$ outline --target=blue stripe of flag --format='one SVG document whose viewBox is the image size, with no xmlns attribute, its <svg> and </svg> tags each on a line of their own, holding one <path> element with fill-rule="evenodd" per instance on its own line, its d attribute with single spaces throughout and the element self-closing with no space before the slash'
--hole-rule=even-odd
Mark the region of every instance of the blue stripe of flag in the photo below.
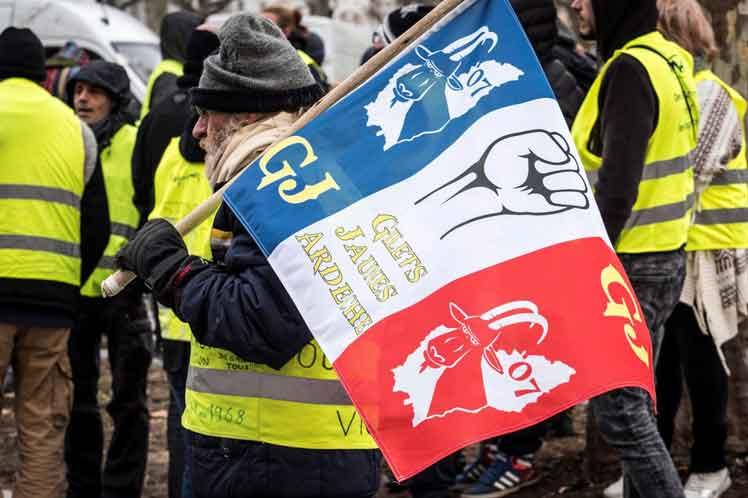
<svg viewBox="0 0 748 498">
<path fill-rule="evenodd" d="M 507 0 L 478 0 L 464 12 L 438 31 L 433 32 L 418 43 L 433 50 L 441 48 L 486 26 L 500 36 L 497 47 L 492 55 L 498 62 L 513 65 L 525 73 L 520 79 L 495 88 L 466 114 L 452 121 L 439 133 L 424 135 L 383 151 L 384 139 L 377 135 L 377 128 L 367 125 L 366 105 L 373 101 L 397 71 L 407 64 L 417 65 L 423 63 L 413 48 L 396 62 L 380 72 L 336 105 L 326 111 L 296 134 L 310 142 L 317 160 L 305 167 L 298 168 L 309 153 L 303 145 L 295 145 L 285 148 L 267 164 L 267 171 L 280 170 L 286 160 L 296 175 L 257 190 L 264 176 L 256 163 L 245 170 L 237 181 L 228 189 L 224 199 L 268 256 L 283 241 L 304 228 L 345 208 L 377 192 L 412 176 L 430 163 L 461 136 L 480 117 L 496 109 L 540 98 L 555 98 L 528 41 Z M 291 205 L 279 196 L 279 187 L 284 180 L 296 181 L 296 186 L 288 182 L 283 189 L 292 194 L 301 190 L 304 185 L 312 185 L 322 181 L 328 172 L 341 189 L 326 191 L 317 200 Z M 440 119 L 440 110 L 424 106 L 419 111 L 423 122 Z M 465 165 L 455 164 L 455 172 L 463 171 Z"/>
</svg>

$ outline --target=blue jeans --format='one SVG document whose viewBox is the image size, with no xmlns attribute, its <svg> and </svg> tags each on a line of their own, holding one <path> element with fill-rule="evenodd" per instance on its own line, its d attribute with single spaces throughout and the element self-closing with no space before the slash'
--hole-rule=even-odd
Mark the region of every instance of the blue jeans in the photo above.
<svg viewBox="0 0 748 498">
<path fill-rule="evenodd" d="M 668 451 L 658 431 L 657 422 L 652 409 L 652 402 L 647 392 L 639 388 L 621 388 L 593 398 L 590 403 L 603 437 L 617 452 L 624 468 L 624 498 L 684 498 L 683 486 Z M 685 253 L 681 250 L 669 252 L 619 255 L 639 301 L 652 337 L 653 354 L 656 359 L 666 322 L 679 300 L 685 276 Z"/>
</svg>

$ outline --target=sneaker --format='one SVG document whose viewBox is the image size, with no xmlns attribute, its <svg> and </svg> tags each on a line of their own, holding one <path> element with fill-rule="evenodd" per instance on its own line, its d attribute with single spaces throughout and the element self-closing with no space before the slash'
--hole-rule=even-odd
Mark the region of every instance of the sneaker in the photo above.
<svg viewBox="0 0 748 498">
<path fill-rule="evenodd" d="M 603 496 L 606 498 L 623 498 L 623 476 L 612 483 L 603 490 Z"/>
<path fill-rule="evenodd" d="M 725 468 L 719 471 L 710 473 L 692 473 L 689 477 L 684 488 L 686 498 L 719 498 L 731 485 L 731 481 L 728 470 L 729 469 Z"/>
<path fill-rule="evenodd" d="M 498 452 L 498 447 L 496 444 L 484 443 L 481 446 L 480 454 L 477 460 L 465 466 L 462 472 L 457 475 L 455 484 L 451 489 L 458 491 L 462 491 L 478 483 L 479 480 L 484 471 L 496 460 L 496 456 Z"/>
<path fill-rule="evenodd" d="M 539 481 L 540 477 L 534 470 L 534 455 L 530 454 L 514 457 L 500 452 L 492 465 L 487 468 L 480 478 L 478 483 L 470 487 L 463 493 L 464 497 L 474 496 L 484 498 L 500 498 L 518 491 Z"/>
</svg>

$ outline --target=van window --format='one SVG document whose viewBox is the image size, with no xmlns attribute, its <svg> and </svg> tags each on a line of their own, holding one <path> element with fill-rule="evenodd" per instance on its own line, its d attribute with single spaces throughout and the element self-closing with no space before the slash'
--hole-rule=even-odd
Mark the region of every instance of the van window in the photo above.
<svg viewBox="0 0 748 498">
<path fill-rule="evenodd" d="M 147 83 L 149 76 L 161 59 L 161 55 L 159 45 L 148 43 L 112 42 L 114 49 L 125 57 L 132 68 L 144 85 Z"/>
<path fill-rule="evenodd" d="M 11 23 L 13 13 L 13 9 L 12 5 L 0 4 L 0 26 L 4 27 L 10 25 Z"/>
</svg>

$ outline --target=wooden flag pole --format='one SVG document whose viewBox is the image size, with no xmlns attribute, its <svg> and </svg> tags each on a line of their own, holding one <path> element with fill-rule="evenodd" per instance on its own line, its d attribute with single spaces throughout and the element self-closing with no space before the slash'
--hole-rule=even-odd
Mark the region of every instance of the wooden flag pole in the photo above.
<svg viewBox="0 0 748 498">
<path fill-rule="evenodd" d="M 328 94 L 309 109 L 296 121 L 290 131 L 275 143 L 282 141 L 295 133 L 348 94 L 358 87 L 403 51 L 416 39 L 423 35 L 445 16 L 466 0 L 444 0 L 427 15 L 392 43 L 384 48 L 341 83 L 332 89 Z M 175 228 L 181 235 L 185 235 L 211 216 L 219 207 L 222 201 L 223 195 L 228 188 L 241 174 L 240 171 L 228 182 L 186 216 L 175 224 Z M 105 297 L 112 297 L 118 294 L 131 282 L 137 277 L 133 272 L 118 270 L 102 282 L 102 292 Z"/>
</svg>

